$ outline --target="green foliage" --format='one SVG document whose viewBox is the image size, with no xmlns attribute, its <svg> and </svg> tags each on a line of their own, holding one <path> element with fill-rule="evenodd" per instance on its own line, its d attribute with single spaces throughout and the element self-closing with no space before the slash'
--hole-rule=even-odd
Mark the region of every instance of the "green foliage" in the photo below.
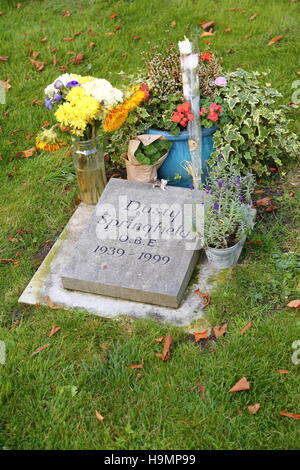
<svg viewBox="0 0 300 470">
<path fill-rule="evenodd" d="M 233 162 L 241 169 L 250 168 L 259 176 L 270 173 L 269 166 L 282 167 L 284 160 L 296 158 L 300 150 L 300 144 L 296 134 L 289 130 L 290 120 L 287 116 L 287 107 L 278 105 L 277 101 L 282 95 L 268 84 L 262 84 L 259 77 L 267 75 L 256 72 L 247 72 L 239 68 L 237 71 L 225 75 L 228 81 L 227 86 L 219 89 L 216 96 L 218 100 L 224 107 L 222 118 L 219 124 L 219 129 L 214 135 L 214 146 L 216 150 L 213 156 L 214 159 L 220 152 L 225 159 Z"/>
<path fill-rule="evenodd" d="M 160 140 L 158 139 L 148 146 L 140 145 L 135 155 L 136 159 L 141 163 L 145 165 L 154 165 L 162 156 L 166 154 L 172 145 L 172 143 L 168 140 Z"/>
</svg>

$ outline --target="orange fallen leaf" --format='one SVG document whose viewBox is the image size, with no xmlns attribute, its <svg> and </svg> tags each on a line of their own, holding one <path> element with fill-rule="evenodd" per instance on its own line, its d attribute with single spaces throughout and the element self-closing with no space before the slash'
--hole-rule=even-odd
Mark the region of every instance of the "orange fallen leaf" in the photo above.
<svg viewBox="0 0 300 470">
<path fill-rule="evenodd" d="M 42 100 L 32 99 L 32 105 L 42 105 L 43 103 L 43 101 Z"/>
<path fill-rule="evenodd" d="M 283 38 L 284 37 L 280 35 L 278 36 L 277 36 L 273 38 L 269 41 L 268 45 L 272 45 L 282 40 Z"/>
<path fill-rule="evenodd" d="M 142 360 L 141 364 L 127 366 L 131 369 L 142 369 L 144 366 L 144 360 Z"/>
<path fill-rule="evenodd" d="M 241 335 L 242 335 L 252 327 L 253 323 L 251 320 L 250 322 L 249 322 L 241 329 L 240 334 Z"/>
<path fill-rule="evenodd" d="M 258 15 L 259 14 L 253 14 L 253 15 L 249 17 L 250 22 L 251 21 L 255 20 Z"/>
<path fill-rule="evenodd" d="M 154 339 L 154 342 L 160 343 L 161 342 L 164 340 L 164 337 L 162 337 Z"/>
<path fill-rule="evenodd" d="M 87 32 L 90 36 L 94 36 L 96 34 L 95 31 L 94 31 L 90 29 L 90 30 L 87 31 Z"/>
<path fill-rule="evenodd" d="M 226 333 L 228 324 L 226 323 L 220 326 L 217 326 L 213 327 L 213 331 L 215 335 L 216 338 L 222 337 Z"/>
<path fill-rule="evenodd" d="M 208 31 L 209 32 L 205 31 L 199 36 L 203 38 L 213 36 L 215 35 L 215 32 L 212 32 L 212 30 Z"/>
<path fill-rule="evenodd" d="M 60 306 L 54 306 L 51 298 L 49 297 L 51 296 L 46 296 L 46 298 L 47 304 L 50 309 L 57 310 L 61 308 Z"/>
<path fill-rule="evenodd" d="M 43 128 L 47 128 L 51 126 L 51 125 L 48 121 L 44 121 L 42 125 Z"/>
<path fill-rule="evenodd" d="M 119 15 L 115 13 L 114 13 L 110 15 L 109 18 L 111 20 L 117 17 Z"/>
<path fill-rule="evenodd" d="M 50 337 L 57 333 L 61 328 L 62 327 L 56 326 L 52 326 L 52 328 L 48 336 L 49 337 Z"/>
<path fill-rule="evenodd" d="M 238 11 L 241 9 L 237 8 L 229 8 L 229 11 Z"/>
<path fill-rule="evenodd" d="M 8 240 L 9 241 L 13 243 L 15 243 L 19 242 L 19 239 L 13 237 L 9 237 Z"/>
<path fill-rule="evenodd" d="M 66 66 L 59 66 L 59 70 L 62 72 L 66 72 L 68 69 L 68 67 Z"/>
<path fill-rule="evenodd" d="M 42 43 L 45 43 L 48 39 L 48 37 L 45 37 L 39 41 Z"/>
<path fill-rule="evenodd" d="M 272 204 L 264 210 L 267 212 L 272 212 L 280 208 L 278 207 L 280 206 L 272 205 Z"/>
<path fill-rule="evenodd" d="M 208 337 L 208 330 L 204 330 L 200 332 L 195 332 L 191 333 L 193 334 L 195 338 L 195 342 L 199 342 L 202 339 L 204 339 Z"/>
<path fill-rule="evenodd" d="M 36 153 L 37 149 L 35 146 L 27 150 L 21 151 L 16 154 L 16 156 L 22 155 L 22 158 L 26 158 L 30 157 Z"/>
<path fill-rule="evenodd" d="M 74 35 L 72 36 L 77 37 L 81 35 L 83 31 L 81 31 L 74 33 Z"/>
<path fill-rule="evenodd" d="M 225 30 L 224 28 L 224 33 L 226 33 L 231 32 L 231 28 L 226 28 Z"/>
<path fill-rule="evenodd" d="M 175 28 L 177 25 L 176 21 L 172 21 L 170 25 L 172 28 Z"/>
<path fill-rule="evenodd" d="M 62 39 L 67 42 L 75 40 L 74 39 L 74 37 L 67 37 Z"/>
<path fill-rule="evenodd" d="M 278 411 L 278 413 L 282 416 L 289 417 L 293 419 L 299 420 L 300 418 L 300 414 L 296 414 L 288 412 L 282 411 Z"/>
<path fill-rule="evenodd" d="M 5 258 L 1 258 L 3 259 L 0 259 L 1 262 L 10 263 L 10 262 L 14 262 L 14 259 L 10 258 L 12 259 Z"/>
<path fill-rule="evenodd" d="M 33 356 L 39 353 L 49 347 L 50 347 L 50 344 L 46 344 L 46 345 L 40 347 L 35 350 L 31 355 L 32 356 Z"/>
<path fill-rule="evenodd" d="M 109 32 L 104 34 L 106 35 L 105 36 L 109 37 L 114 35 L 114 33 L 113 32 Z"/>
<path fill-rule="evenodd" d="M 254 193 L 257 194 L 264 194 L 265 192 L 265 190 L 264 190 L 260 189 L 262 190 L 255 190 Z"/>
<path fill-rule="evenodd" d="M 118 26 L 115 26 L 115 30 L 117 31 L 121 30 L 121 26 L 120 25 L 116 25 Z"/>
<path fill-rule="evenodd" d="M 75 57 L 71 59 L 71 63 L 72 63 L 77 65 L 82 63 L 84 59 L 85 55 L 84 53 L 78 53 Z"/>
<path fill-rule="evenodd" d="M 8 56 L 0 56 L 0 62 L 7 62 L 8 60 Z"/>
<path fill-rule="evenodd" d="M 71 13 L 68 11 L 64 11 L 62 15 L 63 17 L 67 17 L 71 16 Z"/>
<path fill-rule="evenodd" d="M 289 370 L 284 369 L 280 369 L 276 371 L 280 374 L 285 374 L 289 373 Z"/>
<path fill-rule="evenodd" d="M 203 293 L 198 289 L 197 289 L 193 292 L 197 294 L 198 294 L 201 299 L 203 300 L 204 304 L 203 308 L 207 307 L 210 304 L 211 300 L 211 295 L 208 293 Z"/>
<path fill-rule="evenodd" d="M 53 61 L 52 59 L 53 65 L 54 66 L 58 65 L 57 64 L 57 56 L 55 53 L 53 56 Z"/>
<path fill-rule="evenodd" d="M 292 308 L 299 309 L 300 307 L 300 300 L 294 300 L 290 302 L 287 305 L 287 307 Z"/>
<path fill-rule="evenodd" d="M 42 71 L 44 69 L 45 63 L 40 61 L 37 61 L 31 58 L 30 59 L 31 63 L 35 66 L 38 71 Z"/>
<path fill-rule="evenodd" d="M 105 419 L 96 409 L 95 412 L 96 418 L 99 422 L 103 422 L 104 418 Z"/>
<path fill-rule="evenodd" d="M 205 399 L 205 395 L 206 387 L 199 382 L 196 382 L 196 384 L 198 388 L 198 392 L 201 393 L 202 397 L 202 401 L 203 400 Z"/>
<path fill-rule="evenodd" d="M 133 39 L 137 40 L 141 38 L 142 37 L 138 35 L 134 35 L 133 37 L 132 35 L 132 39 Z"/>
<path fill-rule="evenodd" d="M 236 392 L 240 391 L 249 390 L 250 388 L 250 384 L 247 380 L 246 377 L 242 377 L 229 391 L 230 392 Z"/>
<path fill-rule="evenodd" d="M 256 201 L 256 205 L 257 207 L 261 207 L 268 206 L 271 200 L 271 198 L 269 197 L 265 197 L 261 199 L 259 199 Z"/>
<path fill-rule="evenodd" d="M 249 411 L 253 414 L 256 414 L 260 408 L 260 404 L 258 403 L 257 403 L 253 405 L 250 405 L 247 407 Z"/>
<path fill-rule="evenodd" d="M 157 357 L 161 357 L 162 360 L 165 361 L 169 359 L 170 355 L 170 350 L 172 343 L 172 336 L 170 335 L 166 335 L 164 338 L 164 340 L 163 353 L 158 355 L 157 353 Z"/>
</svg>

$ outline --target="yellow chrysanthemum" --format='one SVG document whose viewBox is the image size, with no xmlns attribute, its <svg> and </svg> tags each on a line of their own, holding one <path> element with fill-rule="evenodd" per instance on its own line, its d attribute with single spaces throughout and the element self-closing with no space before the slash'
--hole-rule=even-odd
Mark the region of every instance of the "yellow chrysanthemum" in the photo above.
<svg viewBox="0 0 300 470">
<path fill-rule="evenodd" d="M 103 126 L 105 131 L 110 132 L 119 129 L 123 124 L 126 120 L 129 112 L 128 111 L 123 104 L 110 110 L 106 116 L 104 120 Z"/>
<path fill-rule="evenodd" d="M 53 152 L 58 150 L 62 147 L 68 145 L 64 142 L 59 141 L 59 138 L 57 134 L 54 130 L 54 126 L 48 130 L 45 130 L 40 133 L 36 138 L 36 147 L 39 149 Z"/>
<path fill-rule="evenodd" d="M 140 89 L 138 89 L 132 96 L 132 97 L 127 100 L 124 104 L 124 107 L 130 112 L 140 105 L 139 104 L 145 99 L 145 92 Z"/>
</svg>

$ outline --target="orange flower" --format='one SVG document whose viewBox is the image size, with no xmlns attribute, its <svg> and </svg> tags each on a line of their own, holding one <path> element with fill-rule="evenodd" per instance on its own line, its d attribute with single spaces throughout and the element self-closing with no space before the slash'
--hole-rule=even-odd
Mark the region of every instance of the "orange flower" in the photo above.
<svg viewBox="0 0 300 470">
<path fill-rule="evenodd" d="M 126 108 L 124 102 L 124 104 L 116 107 L 110 110 L 106 116 L 104 120 L 104 130 L 108 132 L 110 132 L 119 129 L 123 124 L 126 120 L 129 112 Z"/>
</svg>

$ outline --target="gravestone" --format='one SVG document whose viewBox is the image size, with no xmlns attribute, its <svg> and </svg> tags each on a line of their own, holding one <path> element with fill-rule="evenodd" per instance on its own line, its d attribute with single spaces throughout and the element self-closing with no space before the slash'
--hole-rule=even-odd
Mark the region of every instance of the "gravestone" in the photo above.
<svg viewBox="0 0 300 470">
<path fill-rule="evenodd" d="M 165 191 L 150 184 L 111 178 L 78 241 L 74 247 L 70 261 L 62 273 L 62 282 L 65 289 L 80 291 L 170 307 L 178 307 L 186 289 L 199 255 L 199 249 L 202 243 L 203 227 L 203 212 L 206 193 L 179 187 L 167 187 Z"/>
</svg>

